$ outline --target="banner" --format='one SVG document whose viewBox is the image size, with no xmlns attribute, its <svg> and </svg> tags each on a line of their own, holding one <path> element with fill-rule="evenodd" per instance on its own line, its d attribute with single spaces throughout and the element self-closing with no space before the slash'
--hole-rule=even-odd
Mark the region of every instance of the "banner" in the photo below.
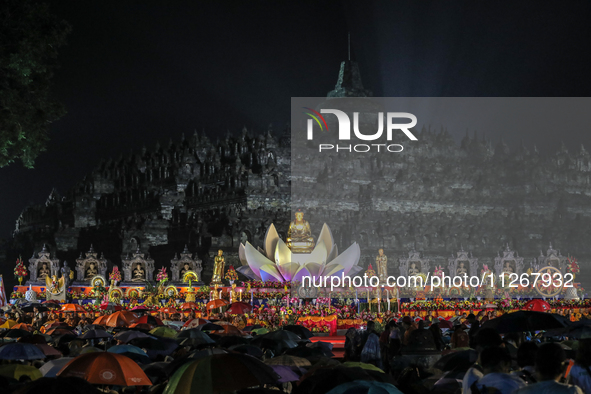
<svg viewBox="0 0 591 394">
<path fill-rule="evenodd" d="M 3 277 L 4 276 L 0 275 L 0 307 L 2 307 L 6 305 L 7 303 L 7 298 L 6 296 L 4 284 Z"/>
</svg>

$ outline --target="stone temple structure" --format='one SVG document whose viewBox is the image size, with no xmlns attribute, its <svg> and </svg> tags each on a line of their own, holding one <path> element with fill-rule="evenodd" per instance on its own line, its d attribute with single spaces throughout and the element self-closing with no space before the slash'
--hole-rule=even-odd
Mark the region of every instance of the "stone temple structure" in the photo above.
<svg viewBox="0 0 591 394">
<path fill-rule="evenodd" d="M 374 262 L 379 247 L 388 255 L 389 274 L 399 274 L 399 259 L 408 260 L 413 253 L 431 269 L 436 266 L 478 272 L 483 263 L 495 268 L 495 259 L 509 248 L 525 258 L 518 269 L 526 269 L 542 257 L 551 242 L 558 255 L 575 255 L 583 267 L 591 257 L 591 250 L 587 247 L 591 234 L 591 156 L 583 146 L 573 153 L 561 145 L 555 153 L 546 155 L 524 145 L 513 151 L 501 141 L 496 145 L 485 139 L 467 135 L 459 144 L 444 130 L 415 130 L 420 143 L 386 163 L 374 155 L 369 178 L 367 168 L 341 168 L 338 155 L 323 162 L 308 162 L 305 170 L 316 178 L 305 190 L 291 191 L 290 131 L 257 133 L 245 129 L 212 142 L 203 132 L 148 149 L 139 147 L 132 155 L 101 161 L 93 171 L 62 196 L 53 189 L 44 205 L 26 207 L 17 219 L 13 249 L 28 257 L 45 243 L 54 257 L 72 262 L 91 245 L 108 260 L 109 270 L 114 263 L 120 267 L 136 253 L 149 254 L 156 267 L 170 267 L 171 262 L 185 247 L 203 262 L 203 276 L 206 283 L 211 275 L 214 252 L 222 248 L 228 264 L 239 266 L 238 251 L 240 243 L 263 244 L 266 229 L 273 223 L 285 241 L 292 205 L 305 211 L 314 233 L 319 233 L 323 223 L 329 224 L 336 243 L 340 245 L 360 244 L 361 266 Z M 328 97 L 366 97 L 372 94 L 362 86 L 359 70 L 355 62 L 347 61 L 342 63 L 337 85 Z M 339 206 L 326 197 L 336 189 L 341 189 L 347 207 Z M 458 251 L 466 251 L 465 264 L 448 263 L 457 260 Z"/>
</svg>

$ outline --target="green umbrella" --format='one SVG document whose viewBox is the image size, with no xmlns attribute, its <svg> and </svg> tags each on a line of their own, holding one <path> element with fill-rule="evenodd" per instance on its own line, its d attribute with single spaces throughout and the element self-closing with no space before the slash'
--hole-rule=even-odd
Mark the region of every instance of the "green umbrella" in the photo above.
<svg viewBox="0 0 591 394">
<path fill-rule="evenodd" d="M 373 370 L 383 373 L 385 372 L 381 369 L 371 364 L 359 362 L 346 362 L 341 365 L 348 367 L 359 367 L 366 370 Z"/>
<path fill-rule="evenodd" d="M 228 392 L 258 385 L 275 383 L 281 378 L 271 368 L 260 361 L 248 355 L 237 353 L 229 353 L 225 354 L 214 354 L 183 365 L 172 375 L 165 389 L 163 394 L 211 394 L 221 392 Z"/>
<path fill-rule="evenodd" d="M 171 328 L 164 326 L 159 326 L 159 327 L 152 329 L 152 330 L 148 332 L 153 335 L 168 338 L 172 338 L 176 337 L 177 333 L 177 331 Z"/>
<path fill-rule="evenodd" d="M 258 329 L 254 329 L 250 332 L 257 334 L 258 335 L 263 335 L 269 333 L 269 330 L 266 328 L 259 328 Z"/>
</svg>

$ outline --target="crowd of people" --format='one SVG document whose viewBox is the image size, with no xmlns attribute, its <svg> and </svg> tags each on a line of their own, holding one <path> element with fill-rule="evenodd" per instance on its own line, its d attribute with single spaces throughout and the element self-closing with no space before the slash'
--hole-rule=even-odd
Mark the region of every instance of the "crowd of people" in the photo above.
<svg viewBox="0 0 591 394">
<path fill-rule="evenodd" d="M 575 340 L 564 333 L 540 332 L 517 332 L 502 334 L 484 323 L 496 319 L 495 313 L 461 314 L 450 320 L 393 315 L 381 322 L 368 321 L 364 329 L 350 328 L 345 333 L 344 357 L 335 359 L 330 339 L 310 342 L 311 332 L 299 326 L 272 331 L 258 325 L 235 328 L 237 321 L 247 321 L 243 316 L 217 314 L 209 316 L 207 321 L 197 318 L 194 312 L 167 315 L 162 313 L 153 317 L 148 311 L 135 313 L 152 318 L 147 324 L 136 327 L 97 325 L 97 316 L 81 312 L 46 311 L 36 306 L 27 309 L 14 306 L 3 312 L 0 321 L 14 320 L 19 324 L 18 329 L 3 328 L 0 352 L 0 385 L 8 393 L 20 394 L 37 392 L 41 380 L 76 379 L 67 377 L 49 378 L 22 374 L 16 378 L 2 373 L 4 366 L 16 364 L 28 365 L 42 371 L 45 365 L 64 357 L 78 357 L 89 352 L 114 351 L 123 346 L 138 348 L 137 354 L 126 354 L 145 370 L 152 385 L 132 387 L 107 385 L 94 386 L 93 390 L 114 393 L 133 392 L 151 394 L 180 392 L 169 388 L 174 375 L 183 364 L 222 355 L 228 357 L 240 353 L 266 364 L 288 368 L 291 375 L 286 378 L 277 371 L 276 381 L 263 381 L 257 389 L 245 387 L 235 392 L 329 393 L 340 385 L 365 382 L 362 390 L 373 385 L 387 388 L 385 392 L 417 394 L 436 393 L 472 394 L 547 393 L 591 393 L 591 328 L 582 327 Z M 3 348 L 14 342 L 50 345 L 58 352 L 35 360 L 2 359 Z M 145 338 L 154 339 L 166 348 L 152 349 Z M 201 323 L 196 329 L 187 324 L 197 320 Z M 98 338 L 96 333 L 104 329 L 109 334 Z M 276 336 L 290 328 L 289 336 Z M 102 311 L 100 316 L 109 316 L 113 311 Z M 229 369 L 225 372 L 231 378 L 233 371 Z M 231 325 L 235 330 L 220 329 Z M 284 364 L 274 363 L 280 358 Z"/>
</svg>

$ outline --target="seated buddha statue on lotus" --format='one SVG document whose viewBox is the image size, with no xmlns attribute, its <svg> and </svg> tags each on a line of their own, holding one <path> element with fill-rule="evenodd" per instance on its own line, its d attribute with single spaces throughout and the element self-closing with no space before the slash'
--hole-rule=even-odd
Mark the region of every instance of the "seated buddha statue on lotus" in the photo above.
<svg viewBox="0 0 591 394">
<path fill-rule="evenodd" d="M 315 245 L 315 240 L 311 234 L 311 230 L 309 222 L 303 219 L 304 213 L 298 210 L 295 214 L 295 220 L 290 223 L 287 236 L 287 245 L 293 253 L 311 253 Z"/>
</svg>

